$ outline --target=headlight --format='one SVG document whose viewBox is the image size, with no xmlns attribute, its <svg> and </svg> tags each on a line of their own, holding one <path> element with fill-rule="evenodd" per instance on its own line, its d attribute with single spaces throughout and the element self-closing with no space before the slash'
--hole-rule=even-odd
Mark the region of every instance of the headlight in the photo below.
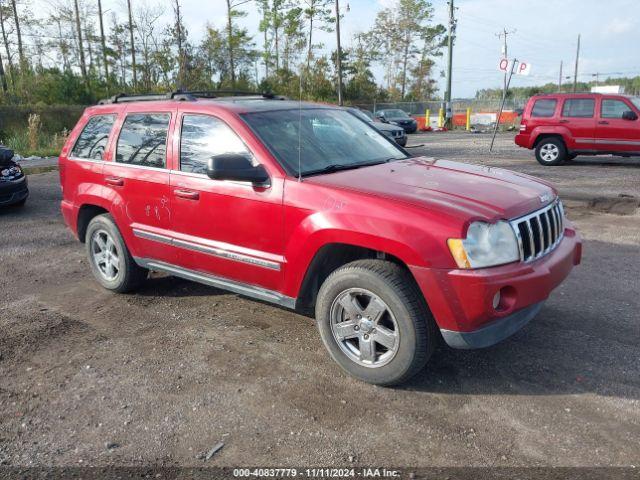
<svg viewBox="0 0 640 480">
<path fill-rule="evenodd" d="M 483 222 L 474 222 L 469 226 L 466 239 L 448 239 L 448 246 L 459 268 L 469 269 L 495 266 L 518 261 L 520 257 L 516 236 L 510 224 L 505 221 L 500 221 L 494 224 L 490 224 Z"/>
</svg>

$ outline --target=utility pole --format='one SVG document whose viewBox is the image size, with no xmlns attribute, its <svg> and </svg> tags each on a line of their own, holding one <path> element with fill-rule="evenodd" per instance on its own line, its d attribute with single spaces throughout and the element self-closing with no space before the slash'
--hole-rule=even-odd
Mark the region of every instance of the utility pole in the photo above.
<svg viewBox="0 0 640 480">
<path fill-rule="evenodd" d="M 454 15 L 454 0 L 449 0 L 449 17 L 448 40 L 448 57 L 447 80 L 447 86 L 445 94 L 445 104 L 446 120 L 445 124 L 448 129 L 451 125 L 452 114 L 451 110 L 452 90 L 452 69 L 453 47 L 453 37 L 455 33 L 455 29 L 456 23 Z"/>
<path fill-rule="evenodd" d="M 560 65 L 560 69 L 558 83 L 558 92 L 561 92 L 562 87 L 563 69 L 563 62 L 561 59 Z"/>
<path fill-rule="evenodd" d="M 503 43 L 502 52 L 503 58 L 508 59 L 508 44 L 507 39 L 508 35 L 515 34 L 517 30 L 509 30 L 509 31 L 505 28 L 503 28 L 503 31 L 495 34 L 499 39 L 503 39 Z M 505 69 L 504 78 L 504 84 L 503 86 L 505 90 L 507 86 L 507 79 L 508 73 Z"/>
<path fill-rule="evenodd" d="M 577 43 L 576 59 L 575 60 L 574 81 L 573 86 L 573 92 L 575 93 L 577 89 L 577 79 L 579 62 L 580 46 L 580 41 L 581 37 L 579 33 Z"/>
<path fill-rule="evenodd" d="M 339 0 L 335 0 L 336 22 L 337 48 L 337 58 L 336 62 L 337 66 L 338 86 L 338 105 L 343 106 L 343 99 L 342 92 L 343 94 L 342 71 L 342 58 L 340 30 L 340 19 Z"/>
</svg>

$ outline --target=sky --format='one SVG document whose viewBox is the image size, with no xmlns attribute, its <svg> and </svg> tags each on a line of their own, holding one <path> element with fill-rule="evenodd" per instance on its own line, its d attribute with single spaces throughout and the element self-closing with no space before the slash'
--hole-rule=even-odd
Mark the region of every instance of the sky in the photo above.
<svg viewBox="0 0 640 480">
<path fill-rule="evenodd" d="M 473 97 L 478 89 L 502 86 L 503 76 L 498 69 L 502 48 L 502 40 L 495 35 L 506 27 L 508 33 L 508 57 L 529 62 L 532 67 L 530 77 L 518 76 L 513 79 L 512 86 L 535 85 L 558 81 L 560 62 L 564 61 L 563 76 L 573 77 L 577 38 L 581 33 L 581 47 L 578 80 L 587 81 L 608 76 L 640 75 L 640 0 L 455 0 L 457 24 L 457 37 L 453 52 L 453 98 Z M 343 45 L 350 46 L 352 35 L 372 28 L 377 11 L 394 5 L 395 0 L 340 0 L 340 6 L 344 16 L 341 23 Z M 181 0 L 186 26 L 193 40 L 198 40 L 208 23 L 221 28 L 226 22 L 226 0 Z M 245 9 L 248 15 L 240 21 L 255 35 L 257 46 L 261 46 L 258 28 L 259 14 L 251 2 Z M 432 0 L 435 23 L 448 24 L 448 4 L 446 0 Z M 316 32 L 316 36 L 327 52 L 335 48 L 335 34 Z M 436 66 L 441 95 L 445 87 L 445 79 L 438 76 L 446 69 L 446 50 Z M 144 1 L 151 5 L 158 3 L 165 5 L 165 13 L 170 19 L 171 11 L 166 0 L 132 0 L 133 4 Z M 123 11 L 123 0 L 110 0 L 112 10 Z M 375 68 L 374 72 L 381 83 L 382 79 L 381 68 Z M 573 81 L 565 78 L 563 82 Z"/>
</svg>

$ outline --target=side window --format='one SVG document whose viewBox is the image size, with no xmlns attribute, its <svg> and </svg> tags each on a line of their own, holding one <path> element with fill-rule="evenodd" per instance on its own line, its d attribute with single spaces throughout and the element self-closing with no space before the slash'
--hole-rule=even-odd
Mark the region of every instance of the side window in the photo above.
<svg viewBox="0 0 640 480">
<path fill-rule="evenodd" d="M 564 103 L 562 113 L 562 117 L 567 117 L 588 118 L 593 117 L 594 113 L 595 105 L 595 99 L 567 99 Z"/>
<path fill-rule="evenodd" d="M 621 119 L 624 112 L 632 110 L 627 104 L 622 101 L 618 100 L 607 99 L 603 99 L 601 107 L 601 118 L 616 118 Z"/>
<path fill-rule="evenodd" d="M 165 168 L 167 132 L 171 114 L 160 114 L 142 113 L 127 115 L 121 130 L 117 145 L 116 156 L 116 162 L 159 168 Z"/>
<path fill-rule="evenodd" d="M 240 154 L 252 158 L 251 154 L 244 144 L 228 125 L 213 116 L 195 115 L 183 115 L 180 148 L 180 170 L 186 172 L 206 174 L 208 160 L 213 156 L 221 154 Z"/>
<path fill-rule="evenodd" d="M 115 122 L 115 115 L 98 115 L 90 118 L 80 135 L 71 153 L 72 157 L 84 159 L 103 160 L 103 154 L 106 148 L 110 132 Z"/>
<path fill-rule="evenodd" d="M 531 113 L 531 117 L 553 117 L 556 107 L 557 103 L 557 99 L 540 99 L 536 100 Z"/>
</svg>

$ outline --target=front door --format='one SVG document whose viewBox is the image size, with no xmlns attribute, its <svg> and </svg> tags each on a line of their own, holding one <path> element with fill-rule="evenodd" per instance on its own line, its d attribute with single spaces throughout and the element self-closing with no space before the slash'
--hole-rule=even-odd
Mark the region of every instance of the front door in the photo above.
<svg viewBox="0 0 640 480">
<path fill-rule="evenodd" d="M 575 143 L 575 145 L 569 147 L 576 150 L 590 150 L 595 148 L 595 97 L 586 97 L 584 98 L 568 98 L 564 101 L 561 112 L 560 124 L 568 128 Z"/>
<path fill-rule="evenodd" d="M 273 290 L 281 289 L 284 264 L 282 255 L 283 247 L 283 178 L 272 178 L 268 186 L 256 186 L 243 182 L 222 181 L 210 179 L 206 174 L 207 160 L 215 155 L 229 153 L 246 155 L 254 162 L 260 161 L 228 125 L 219 118 L 207 114 L 182 113 L 174 130 L 180 133 L 180 138 L 174 141 L 174 147 L 178 150 L 171 174 L 172 229 L 181 267 Z"/>
<path fill-rule="evenodd" d="M 104 183 L 112 204 L 112 212 L 133 255 L 142 259 L 154 259 L 172 263 L 176 259 L 168 242 L 171 213 L 171 204 L 167 158 L 168 133 L 173 110 L 159 110 L 151 112 L 127 110 L 126 117 L 119 120 L 123 123 L 110 161 L 104 163 Z"/>
<path fill-rule="evenodd" d="M 626 100 L 619 98 L 612 98 L 602 97 L 599 115 L 596 130 L 596 141 L 598 149 L 613 152 L 640 152 L 640 117 L 633 120 L 629 120 L 623 119 L 623 114 L 629 111 L 637 113 L 635 109 Z"/>
</svg>

